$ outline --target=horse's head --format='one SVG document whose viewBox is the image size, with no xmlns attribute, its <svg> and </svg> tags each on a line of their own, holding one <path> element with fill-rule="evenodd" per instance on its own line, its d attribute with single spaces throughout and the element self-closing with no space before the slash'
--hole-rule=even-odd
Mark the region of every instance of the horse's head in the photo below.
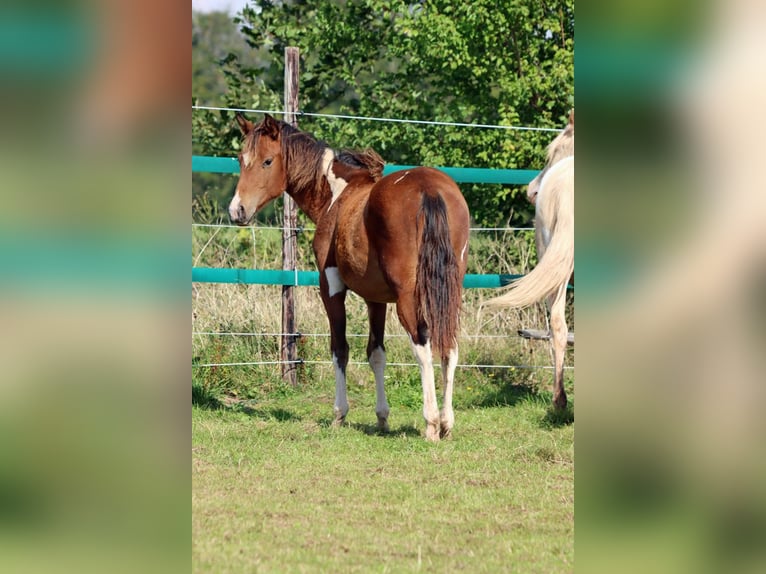
<svg viewBox="0 0 766 574">
<path fill-rule="evenodd" d="M 574 155 L 574 108 L 570 112 L 568 124 L 551 143 L 548 148 L 546 165 L 542 171 L 529 183 L 527 193 L 528 200 L 535 205 L 542 180 L 548 170 L 560 160 L 570 156 Z"/>
<path fill-rule="evenodd" d="M 281 143 L 281 127 L 279 122 L 267 114 L 259 124 L 255 125 L 240 114 L 235 117 L 244 136 L 241 151 L 238 157 L 240 168 L 240 175 L 235 194 L 229 205 L 229 216 L 234 223 L 244 226 L 251 222 L 256 213 L 265 205 L 280 195 L 286 189 L 286 172 Z"/>
</svg>

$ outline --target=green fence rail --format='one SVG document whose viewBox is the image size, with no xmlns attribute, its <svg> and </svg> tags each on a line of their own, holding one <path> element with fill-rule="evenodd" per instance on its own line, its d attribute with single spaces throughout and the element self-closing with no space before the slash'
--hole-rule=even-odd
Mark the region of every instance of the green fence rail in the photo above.
<svg viewBox="0 0 766 574">
<path fill-rule="evenodd" d="M 319 274 L 315 271 L 296 271 L 193 267 L 192 272 L 192 282 L 207 283 L 254 284 L 307 286 L 317 286 L 319 282 Z M 535 170 L 441 167 L 437 167 L 459 183 L 482 183 L 527 185 L 539 172 Z M 192 155 L 192 172 L 225 173 L 234 174 L 239 173 L 239 164 L 235 158 L 225 157 L 197 156 Z M 509 274 L 467 274 L 464 279 L 464 288 L 497 288 L 507 285 L 522 276 Z M 387 174 L 416 167 L 407 165 L 386 165 L 383 174 Z"/>
<path fill-rule="evenodd" d="M 205 283 L 254 284 L 279 285 L 306 286 L 319 286 L 319 272 L 313 271 L 267 270 L 199 267 L 192 267 L 192 282 Z M 503 274 L 499 275 L 467 274 L 464 279 L 463 287 L 468 288 L 496 288 L 504 286 L 521 277 L 521 275 Z"/>
<path fill-rule="evenodd" d="M 507 169 L 470 168 L 454 167 L 436 167 L 448 175 L 458 183 L 477 183 L 526 185 L 540 172 L 536 170 Z M 239 173 L 239 164 L 235 158 L 226 157 L 192 156 L 192 172 L 225 173 L 234 174 Z M 412 169 L 418 166 L 389 164 L 385 166 L 383 171 L 385 175 L 398 171 Z"/>
</svg>

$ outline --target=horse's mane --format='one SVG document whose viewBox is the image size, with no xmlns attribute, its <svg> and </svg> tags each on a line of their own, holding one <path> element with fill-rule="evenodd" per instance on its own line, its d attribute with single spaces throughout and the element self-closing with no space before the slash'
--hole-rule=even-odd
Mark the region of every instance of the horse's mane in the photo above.
<svg viewBox="0 0 766 574">
<path fill-rule="evenodd" d="M 373 181 L 377 181 L 381 178 L 385 162 L 379 154 L 370 148 L 359 151 L 344 149 L 336 153 L 336 159 L 351 167 L 367 170 Z"/>
<path fill-rule="evenodd" d="M 571 122 L 557 136 L 549 145 L 547 149 L 547 165 L 552 165 L 561 159 L 569 156 L 574 155 L 574 126 Z"/>
<path fill-rule="evenodd" d="M 283 158 L 290 167 L 288 171 L 288 185 L 296 189 L 307 189 L 313 186 L 322 186 L 322 166 L 325 150 L 330 147 L 327 143 L 282 121 L 277 122 L 279 131 Z M 366 170 L 373 181 L 377 181 L 381 178 L 385 161 L 373 150 L 369 148 L 361 151 L 343 149 L 335 153 L 336 159 L 353 168 Z M 243 143 L 243 149 L 254 151 L 258 143 L 258 138 L 262 135 L 270 133 L 271 126 L 266 126 L 263 121 L 254 128 L 246 137 Z"/>
</svg>

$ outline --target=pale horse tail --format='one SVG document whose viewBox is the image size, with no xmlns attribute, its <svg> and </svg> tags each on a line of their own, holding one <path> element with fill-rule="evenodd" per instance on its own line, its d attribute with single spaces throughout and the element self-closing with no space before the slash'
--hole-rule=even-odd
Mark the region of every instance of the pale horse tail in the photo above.
<svg viewBox="0 0 766 574">
<path fill-rule="evenodd" d="M 571 156 L 560 161 L 549 170 L 541 183 L 536 203 L 536 223 L 537 233 L 541 234 L 544 251 L 536 267 L 523 277 L 510 285 L 507 293 L 487 301 L 486 305 L 499 306 L 524 307 L 537 302 L 554 293 L 569 280 L 574 270 L 574 157 Z M 538 254 L 541 247 L 538 241 Z"/>
</svg>

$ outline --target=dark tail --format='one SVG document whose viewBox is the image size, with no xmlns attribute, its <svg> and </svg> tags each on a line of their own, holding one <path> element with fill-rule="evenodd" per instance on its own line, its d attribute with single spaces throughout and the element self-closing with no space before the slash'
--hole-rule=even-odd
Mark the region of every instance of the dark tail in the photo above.
<svg viewBox="0 0 766 574">
<path fill-rule="evenodd" d="M 432 347 L 443 354 L 455 347 L 459 328 L 459 317 L 462 300 L 462 279 L 459 265 L 451 243 L 445 202 L 440 195 L 424 192 L 417 220 L 420 222 L 422 213 L 422 242 L 418 259 L 416 282 L 416 295 L 418 303 L 418 320 L 424 322 L 428 327 Z"/>
</svg>

